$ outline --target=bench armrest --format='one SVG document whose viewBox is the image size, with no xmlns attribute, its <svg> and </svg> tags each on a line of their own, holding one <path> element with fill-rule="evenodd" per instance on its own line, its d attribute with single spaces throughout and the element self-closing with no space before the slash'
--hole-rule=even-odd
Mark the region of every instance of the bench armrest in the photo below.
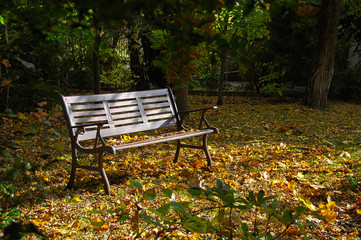
<svg viewBox="0 0 361 240">
<path fill-rule="evenodd" d="M 210 109 L 217 109 L 217 106 L 213 106 L 211 107 L 202 108 L 198 109 L 194 109 L 180 112 L 177 112 L 181 115 L 182 114 L 186 114 L 192 112 L 202 111 L 205 112 Z"/>
<path fill-rule="evenodd" d="M 207 110 L 213 109 L 217 109 L 217 106 L 213 106 L 211 107 L 202 108 L 198 109 L 194 109 L 180 112 L 177 113 L 180 115 L 180 125 L 182 129 L 186 129 L 183 126 L 183 122 L 185 117 L 188 114 L 192 112 L 202 112 L 202 114 L 199 125 L 199 129 L 202 129 L 203 122 L 206 126 L 206 128 L 217 129 L 215 128 L 210 126 L 210 125 L 205 117 L 205 112 L 206 114 Z"/>
<path fill-rule="evenodd" d="M 85 130 L 85 127 L 93 126 L 97 126 L 97 131 L 95 140 L 94 145 L 94 149 L 97 148 L 98 142 L 100 140 L 103 146 L 106 146 L 106 144 L 100 133 L 101 128 L 103 125 L 108 123 L 108 121 L 107 120 L 96 123 L 82 124 L 74 126 L 71 127 L 73 128 L 77 128 L 77 130 L 75 136 L 75 143 L 79 146 L 80 146 L 77 140 L 80 133 L 83 132 L 84 134 Z"/>
</svg>

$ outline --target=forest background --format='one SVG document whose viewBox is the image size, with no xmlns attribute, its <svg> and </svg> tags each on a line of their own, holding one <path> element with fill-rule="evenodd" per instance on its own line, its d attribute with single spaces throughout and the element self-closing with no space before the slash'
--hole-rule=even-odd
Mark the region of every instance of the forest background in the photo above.
<svg viewBox="0 0 361 240">
<path fill-rule="evenodd" d="M 180 1 L 168 0 L 156 2 L 130 1 L 37 1 L 13 0 L 0 2 L 0 82 L 0 109 L 2 113 L 2 170 L 1 190 L 3 194 L 1 225 L 2 230 L 13 219 L 20 219 L 29 208 L 40 212 L 39 203 L 33 203 L 50 195 L 43 187 L 49 180 L 49 176 L 42 176 L 41 185 L 34 173 L 44 170 L 40 160 L 52 165 L 58 163 L 69 146 L 65 139 L 67 135 L 56 120 L 59 116 L 57 94 L 97 93 L 148 89 L 170 85 L 175 91 L 179 109 L 187 109 L 189 104 L 196 106 L 205 103 L 222 105 L 228 90 L 239 96 L 258 96 L 254 99 L 230 97 L 226 98 L 232 108 L 256 103 L 260 109 L 269 105 L 259 96 L 276 97 L 279 103 L 289 104 L 289 97 L 301 97 L 307 106 L 326 109 L 316 113 L 301 106 L 287 105 L 286 109 L 293 109 L 290 116 L 301 110 L 312 115 L 312 122 L 325 112 L 332 118 L 324 121 L 336 129 L 331 123 L 339 121 L 332 113 L 341 113 L 324 101 L 318 104 L 308 101 L 314 68 L 319 48 L 319 39 L 325 25 L 321 24 L 321 13 L 325 6 L 332 6 L 339 14 L 335 51 L 329 83 L 325 88 L 327 98 L 359 102 L 361 97 L 360 81 L 361 65 L 359 58 L 361 34 L 359 1 L 298 1 L 293 0 L 257 1 L 218 1 L 214 0 L 192 1 Z M 313 189 L 324 191 L 324 185 L 334 181 L 348 184 L 355 204 L 348 208 L 340 206 L 343 211 L 349 210 L 357 217 L 360 211 L 358 207 L 358 172 L 350 166 L 358 167 L 359 127 L 354 123 L 360 116 L 350 114 L 350 119 L 345 117 L 345 134 L 332 141 L 326 133 L 332 129 L 327 126 L 322 134 L 297 120 L 262 120 L 253 122 L 278 134 L 286 134 L 286 138 L 301 135 L 300 139 L 309 154 L 324 156 L 338 161 L 331 163 L 322 158 L 323 164 L 343 164 L 349 166 L 341 170 L 350 173 L 342 180 L 318 180 Z M 271 146 L 254 143 L 265 132 L 239 133 L 245 129 L 222 122 L 218 125 L 237 128 L 224 136 L 232 137 L 236 135 L 245 149 L 214 150 L 219 162 L 230 161 L 237 168 L 233 160 L 241 158 L 242 153 L 236 157 L 225 153 L 244 150 L 247 154 L 239 163 L 242 169 L 252 163 L 253 174 L 268 179 L 253 160 L 263 152 L 275 152 L 266 156 L 290 152 L 299 158 L 299 151 L 276 142 Z M 112 220 L 86 216 L 92 219 L 87 222 L 83 219 L 64 220 L 56 232 L 52 227 L 44 225 L 48 234 L 55 236 L 60 232 L 75 237 L 65 228 L 89 230 L 89 234 L 112 231 Z M 301 196 L 296 199 L 304 205 L 305 209 L 296 208 L 295 202 L 288 203 L 299 216 L 307 209 L 331 220 L 336 219 L 335 199 L 323 199 L 324 205 L 319 204 L 320 196 Z M 307 186 L 307 178 L 303 169 L 296 179 L 273 179 L 269 184 L 294 189 L 297 181 Z M 122 203 L 120 209 L 98 201 L 99 212 L 89 210 L 93 215 L 110 210 L 117 214 L 124 211 L 125 206 L 138 206 L 133 202 Z M 183 228 L 194 233 L 204 233 L 204 222 L 195 219 L 195 226 L 181 221 Z M 43 137 L 43 131 L 51 133 L 50 153 L 37 139 Z M 189 90 L 198 90 L 218 97 L 188 97 Z M 192 172 L 182 171 L 182 178 L 204 168 L 196 160 Z M 293 218 L 278 220 L 288 228 L 295 223 Z M 142 194 L 143 187 L 139 182 L 132 180 L 131 185 L 139 190 L 136 194 Z M 43 153 L 30 159 L 27 147 Z M 71 196 L 68 204 L 83 202 L 79 196 Z M 231 117 L 233 113 L 225 106 L 224 111 L 217 113 Z M 134 237 L 141 233 L 139 226 L 132 226 Z M 227 229 L 222 233 L 217 230 L 215 234 L 233 237 Z M 248 114 L 257 111 L 256 118 L 265 114 L 250 107 Z M 358 109 L 359 105 L 345 104 L 344 108 Z M 176 212 L 185 214 L 179 205 L 173 205 Z M 128 212 L 129 218 L 136 216 L 134 209 Z M 357 231 L 348 230 L 346 235 L 357 235 Z M 36 225 L 45 224 L 47 214 Z M 149 222 L 155 224 L 154 218 L 143 218 Z M 251 119 L 246 118 L 244 124 L 250 126 Z M 215 187 L 228 191 L 221 183 Z M 325 224 L 323 229 L 327 232 L 332 227 Z M 269 169 L 270 165 L 263 165 L 262 170 Z M 29 202 L 24 205 L 19 204 L 25 199 Z M 253 181 L 242 178 L 249 185 Z M 34 140 L 19 139 L 28 136 Z M 259 233 L 255 227 L 253 236 Z M 349 133 L 355 138 L 347 139 Z M 167 185 L 165 189 L 176 189 Z M 163 155 L 161 149 L 156 153 Z M 242 234 L 247 235 L 244 227 Z M 320 172 L 329 171 L 321 168 Z M 239 109 L 241 113 L 248 111 Z M 90 196 L 81 195 L 85 199 Z"/>
</svg>

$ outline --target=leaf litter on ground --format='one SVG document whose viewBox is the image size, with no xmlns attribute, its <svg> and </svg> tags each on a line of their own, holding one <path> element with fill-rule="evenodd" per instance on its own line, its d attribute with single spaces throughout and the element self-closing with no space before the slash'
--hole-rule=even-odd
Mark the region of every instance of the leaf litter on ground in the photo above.
<svg viewBox="0 0 361 240">
<path fill-rule="evenodd" d="M 64 190 L 69 176 L 71 157 L 67 130 L 58 105 L 42 116 L 20 113 L 13 117 L 1 116 L 1 162 L 0 171 L 2 175 L 2 191 L 6 193 L 0 200 L 2 212 L 7 212 L 19 205 L 20 213 L 13 219 L 31 221 L 51 239 L 133 239 L 140 236 L 144 239 L 151 239 L 160 234 L 159 229 L 139 226 L 139 209 L 157 209 L 169 200 L 187 202 L 189 197 L 181 191 L 196 184 L 213 186 L 218 178 L 237 191 L 243 192 L 247 189 L 257 191 L 263 190 L 269 195 L 275 195 L 289 206 L 304 206 L 311 211 L 315 211 L 325 218 L 326 222 L 318 222 L 318 228 L 309 229 L 312 235 L 323 239 L 329 238 L 340 239 L 357 239 L 361 226 L 360 158 L 361 152 L 361 105 L 334 101 L 326 110 L 316 110 L 305 107 L 296 101 L 274 102 L 266 98 L 236 97 L 225 97 L 224 104 L 213 111 L 207 112 L 207 118 L 211 124 L 219 128 L 220 134 L 209 138 L 209 149 L 213 162 L 212 168 L 207 168 L 204 154 L 198 150 L 190 149 L 182 150 L 179 162 L 174 165 L 173 158 L 176 146 L 172 143 L 127 150 L 115 155 L 106 155 L 106 168 L 112 187 L 110 196 L 105 196 L 98 174 L 81 170 L 77 171 L 76 188 L 72 190 Z M 212 104 L 217 100 L 213 97 L 197 96 L 190 96 L 190 109 Z M 175 229 L 171 234 L 181 239 L 191 235 L 179 229 Z M 192 116 L 188 120 L 190 126 L 196 126 L 199 120 Z M 164 197 L 156 201 L 151 201 L 156 193 L 163 193 Z M 92 161 L 92 157 L 84 156 L 81 161 L 87 162 Z M 131 181 L 139 182 L 143 186 L 134 187 Z M 137 135 L 132 137 L 127 136 L 122 139 L 143 138 Z M 289 238 L 298 239 L 297 234 L 292 235 L 290 230 Z M 147 193 L 147 199 L 142 201 L 143 193 Z M 242 216 L 243 221 L 250 221 L 246 216 Z"/>
</svg>

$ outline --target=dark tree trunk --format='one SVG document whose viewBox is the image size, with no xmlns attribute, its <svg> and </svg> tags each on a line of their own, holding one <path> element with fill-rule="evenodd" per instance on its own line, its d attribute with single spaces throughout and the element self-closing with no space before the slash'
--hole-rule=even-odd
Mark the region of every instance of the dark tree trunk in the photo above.
<svg viewBox="0 0 361 240">
<path fill-rule="evenodd" d="M 222 105 L 223 103 L 223 91 L 225 79 L 226 63 L 226 57 L 222 57 L 221 60 L 221 65 L 220 74 L 218 82 L 218 92 L 217 105 Z"/>
<path fill-rule="evenodd" d="M 134 23 L 131 27 L 131 32 L 129 38 L 130 63 L 130 67 L 133 75 L 134 82 L 134 90 L 145 90 L 150 88 L 150 83 L 149 78 L 147 74 L 144 58 L 144 51 L 142 43 L 142 37 L 140 32 L 139 25 L 138 23 Z"/>
<path fill-rule="evenodd" d="M 99 94 L 101 90 L 100 75 L 100 69 L 99 58 L 100 48 L 101 38 L 100 34 L 101 30 L 99 27 L 99 23 L 97 19 L 95 17 L 94 20 L 94 26 L 96 30 L 95 35 L 95 37 L 93 47 L 93 74 L 94 88 L 94 92 L 95 94 Z"/>
<path fill-rule="evenodd" d="M 149 82 L 153 85 L 158 88 L 163 88 L 167 86 L 168 85 L 166 80 L 165 73 L 160 67 L 158 67 L 154 66 L 153 61 L 157 59 L 157 57 L 161 54 L 160 50 L 154 49 L 153 49 L 151 45 L 151 40 L 150 42 L 149 38 L 145 35 L 142 36 L 142 41 L 144 52 L 144 63 L 148 78 L 149 78 Z"/>
<path fill-rule="evenodd" d="M 188 83 L 184 83 L 179 86 L 178 88 L 178 85 L 174 92 L 175 96 L 176 106 L 177 104 L 178 111 L 187 111 L 188 109 Z"/>
<path fill-rule="evenodd" d="M 337 33 L 340 15 L 341 0 L 322 0 L 319 14 L 318 27 L 318 33 L 313 68 L 308 80 L 306 100 L 306 104 L 315 108 L 323 108 L 327 106 L 328 94 L 332 79 L 334 70 L 334 62 L 337 40 Z"/>
</svg>

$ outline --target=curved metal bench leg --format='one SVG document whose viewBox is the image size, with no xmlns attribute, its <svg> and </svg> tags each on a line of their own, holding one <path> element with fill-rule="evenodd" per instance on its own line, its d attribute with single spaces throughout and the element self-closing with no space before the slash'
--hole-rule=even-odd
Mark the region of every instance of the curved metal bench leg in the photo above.
<svg viewBox="0 0 361 240">
<path fill-rule="evenodd" d="M 74 186 L 75 175 L 77 166 L 77 151 L 74 146 L 73 148 L 72 146 L 72 166 L 69 180 L 66 188 L 68 189 L 72 189 Z"/>
<path fill-rule="evenodd" d="M 105 193 L 108 195 L 110 194 L 110 186 L 109 181 L 104 168 L 103 163 L 103 153 L 100 153 L 98 157 L 98 171 L 100 172 L 104 186 Z"/>
<path fill-rule="evenodd" d="M 211 159 L 207 146 L 207 134 L 206 134 L 204 135 L 203 136 L 203 149 L 205 153 L 207 159 L 207 163 L 208 167 L 210 167 L 212 162 L 211 163 Z"/>
</svg>

